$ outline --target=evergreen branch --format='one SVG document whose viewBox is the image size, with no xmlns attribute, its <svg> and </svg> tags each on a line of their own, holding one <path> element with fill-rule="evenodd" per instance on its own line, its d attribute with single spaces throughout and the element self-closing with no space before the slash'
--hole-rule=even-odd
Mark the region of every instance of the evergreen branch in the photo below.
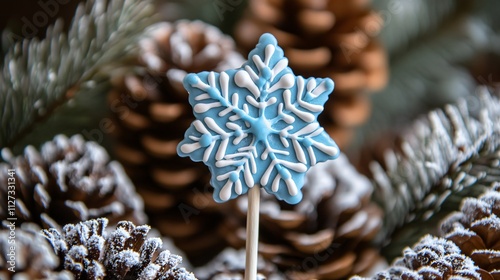
<svg viewBox="0 0 500 280">
<path fill-rule="evenodd" d="M 58 108 L 73 98 L 82 87 L 91 87 L 94 79 L 97 75 L 104 72 L 104 67 L 120 61 L 130 53 L 132 43 L 150 22 L 153 11 L 150 1 L 116 0 L 90 0 L 79 5 L 67 35 L 63 32 L 61 20 L 56 21 L 55 25 L 48 28 L 46 38 L 42 40 L 35 39 L 23 41 L 15 44 L 6 55 L 0 77 L 0 108 L 2 108 L 0 138 L 0 146 L 6 146 L 10 147 L 27 135 L 38 122 L 48 117 Z"/>
<path fill-rule="evenodd" d="M 385 169 L 377 162 L 373 162 L 370 166 L 377 189 L 375 199 L 381 202 L 385 210 L 385 222 L 378 240 L 386 240 L 398 226 L 414 221 L 418 223 L 429 219 L 438 211 L 440 207 L 449 211 L 454 210 L 453 203 L 463 196 L 482 191 L 493 180 L 499 180 L 498 164 L 500 145 L 500 101 L 481 88 L 478 99 L 471 96 L 468 100 L 463 99 L 456 105 L 449 105 L 443 110 L 436 110 L 429 113 L 427 117 L 419 120 L 412 126 L 410 132 L 404 137 L 399 151 L 386 151 Z"/>
<path fill-rule="evenodd" d="M 432 0 L 414 1 L 401 1 L 379 0 L 373 0 L 374 6 L 381 14 L 384 17 L 386 25 L 378 37 L 383 41 L 387 51 L 391 54 L 397 53 L 409 48 L 410 45 L 419 38 L 435 31 L 449 18 L 456 13 L 460 5 L 464 1 L 450 0 L 436 1 Z"/>
<path fill-rule="evenodd" d="M 492 29 L 482 19 L 472 16 L 466 16 L 461 18 L 457 18 L 455 24 L 451 25 L 440 33 L 433 37 L 416 45 L 397 60 L 391 64 L 391 79 L 387 87 L 373 98 L 373 113 L 371 118 L 360 132 L 360 139 L 374 139 L 392 127 L 405 125 L 421 114 L 453 102 L 459 98 L 468 96 L 475 88 L 475 82 L 466 69 L 459 66 L 472 60 L 479 51 L 488 47 L 497 37 Z"/>
</svg>

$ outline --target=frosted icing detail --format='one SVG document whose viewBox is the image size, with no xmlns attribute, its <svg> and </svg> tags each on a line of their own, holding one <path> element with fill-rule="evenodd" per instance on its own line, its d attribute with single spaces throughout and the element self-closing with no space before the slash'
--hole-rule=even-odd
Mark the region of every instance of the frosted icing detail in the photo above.
<svg viewBox="0 0 500 280">
<path fill-rule="evenodd" d="M 278 198 L 292 204 L 298 203 L 302 198 L 302 188 L 306 171 L 317 163 L 336 158 L 339 154 L 339 149 L 335 143 L 318 123 L 317 118 L 334 87 L 332 79 L 306 78 L 296 76 L 288 66 L 288 62 L 272 34 L 263 34 L 256 48 L 250 52 L 247 62 L 239 68 L 220 72 L 204 72 L 187 75 L 184 80 L 184 86 L 189 93 L 189 101 L 192 106 L 196 119 L 185 133 L 185 138 L 178 146 L 177 150 L 180 156 L 188 156 L 195 161 L 202 161 L 209 167 L 212 174 L 211 185 L 215 188 L 214 199 L 220 203 L 246 193 L 257 184 Z"/>
</svg>

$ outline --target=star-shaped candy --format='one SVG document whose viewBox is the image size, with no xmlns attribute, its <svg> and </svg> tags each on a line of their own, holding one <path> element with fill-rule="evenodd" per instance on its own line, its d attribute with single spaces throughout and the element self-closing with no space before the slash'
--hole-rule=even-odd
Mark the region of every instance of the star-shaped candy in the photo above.
<svg viewBox="0 0 500 280">
<path fill-rule="evenodd" d="M 196 119 L 185 133 L 185 138 L 177 147 L 178 155 L 189 156 L 194 161 L 203 161 L 209 168 L 212 174 L 211 183 L 215 190 L 214 199 L 218 202 L 227 201 L 247 192 L 251 187 L 263 187 L 266 191 L 291 204 L 297 204 L 302 198 L 302 188 L 306 171 L 317 163 L 336 158 L 339 154 L 339 148 L 319 124 L 317 118 L 334 87 L 333 81 L 328 78 L 306 78 L 295 76 L 275 38 L 270 34 L 263 34 L 255 49 L 250 52 L 247 62 L 240 68 L 219 72 L 203 72 L 196 74 L 188 74 L 184 80 L 184 86 L 189 93 L 189 101 L 192 106 Z"/>
</svg>

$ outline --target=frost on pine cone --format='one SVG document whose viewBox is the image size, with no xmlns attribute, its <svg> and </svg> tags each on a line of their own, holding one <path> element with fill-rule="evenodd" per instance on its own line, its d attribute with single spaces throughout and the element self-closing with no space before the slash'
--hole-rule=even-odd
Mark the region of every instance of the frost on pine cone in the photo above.
<svg viewBox="0 0 500 280">
<path fill-rule="evenodd" d="M 393 265 L 388 270 L 378 273 L 374 276 L 367 279 L 377 280 L 388 279 L 416 280 L 431 279 L 440 280 L 453 279 L 484 280 L 489 279 L 494 280 L 488 274 L 484 274 L 474 263 L 470 258 L 461 254 L 460 248 L 450 241 L 443 238 L 433 237 L 429 235 L 423 238 L 412 248 L 405 249 L 402 257 L 396 260 Z M 358 277 L 354 277 L 350 280 L 360 280 L 365 278 Z"/>
<path fill-rule="evenodd" d="M 118 223 L 115 230 L 110 232 L 105 231 L 108 220 L 100 219 L 65 225 L 61 231 L 52 228 L 43 231 L 43 235 L 47 238 L 61 262 L 61 269 L 68 270 L 74 274 L 75 279 L 134 279 L 197 280 L 193 274 L 177 266 L 182 262 L 182 258 L 171 253 L 167 250 L 161 251 L 162 241 L 158 238 L 147 238 L 150 227 L 146 225 L 136 226 L 130 221 L 122 221 Z"/>
<path fill-rule="evenodd" d="M 303 189 L 304 195 L 303 200 L 296 205 L 290 205 L 278 202 L 274 197 L 263 194 L 260 213 L 260 238 L 259 251 L 262 256 L 278 266 L 283 271 L 287 272 L 287 279 L 344 279 L 351 275 L 364 273 L 382 260 L 376 248 L 369 244 L 377 234 L 382 224 L 382 211 L 376 204 L 370 201 L 372 186 L 369 180 L 358 173 L 348 161 L 345 155 L 341 155 L 338 159 L 316 165 L 308 171 L 305 185 Z M 237 247 L 244 247 L 245 234 L 244 219 L 246 215 L 247 198 L 239 198 L 236 202 L 237 208 L 242 215 L 239 223 L 234 221 L 228 224 L 228 242 Z M 235 224 L 241 225 L 239 229 L 234 229 Z"/>
<path fill-rule="evenodd" d="M 231 248 L 227 248 L 223 251 L 210 262 L 203 266 L 196 269 L 194 274 L 201 280 L 243 280 L 245 271 L 245 250 L 236 250 Z M 258 272 L 257 277 L 258 280 L 282 280 L 286 279 L 285 276 L 280 274 L 276 266 L 272 263 L 264 259 L 259 256 L 257 267 Z"/>
<path fill-rule="evenodd" d="M 315 1 L 291 0 L 256 0 L 249 2 L 249 7 L 246 14 L 236 27 L 234 34 L 238 45 L 245 54 L 255 46 L 261 34 L 268 32 L 274 35 L 283 49 L 295 74 L 306 77 L 331 77 L 335 83 L 335 92 L 330 99 L 320 121 L 341 148 L 348 146 L 355 128 L 366 121 L 370 113 L 370 101 L 367 92 L 380 89 L 386 84 L 388 72 L 385 53 L 375 37 L 382 27 L 383 21 L 370 7 L 370 0 L 354 1 L 325 0 Z"/>
<path fill-rule="evenodd" d="M 134 187 L 118 162 L 110 161 L 108 155 L 104 149 L 95 142 L 86 142 L 79 134 L 69 138 L 60 134 L 51 141 L 44 143 L 39 151 L 31 146 L 26 147 L 23 155 L 14 157 L 8 149 L 2 150 L 2 158 L 7 161 L 0 164 L 0 180 L 7 183 L 10 168 L 15 171 L 16 213 L 10 213 L 6 198 L 0 202 L 0 219 L 4 220 L 8 217 L 15 216 L 18 224 L 25 222 L 34 222 L 43 228 L 58 227 L 67 223 L 72 223 L 98 217 L 106 217 L 113 223 L 126 219 L 136 222 L 145 222 L 142 199 L 135 193 Z M 7 197 L 8 188 L 0 188 L 1 197 Z"/>
<path fill-rule="evenodd" d="M 485 279 L 500 279 L 500 180 L 494 184 L 493 189 L 477 198 L 467 198 L 462 201 L 461 212 L 453 213 L 444 220 L 441 225 L 441 229 L 442 235 L 456 244 L 461 250 L 463 254 L 471 258 L 478 267 L 491 275 L 490 278 L 482 278 Z M 496 172 L 500 174 L 497 168 Z"/>
<path fill-rule="evenodd" d="M 198 21 L 179 21 L 175 23 L 160 23 L 151 27 L 144 39 L 139 42 L 141 56 L 137 72 L 116 78 L 109 100 L 119 131 L 116 137 L 117 144 L 116 153 L 144 200 L 150 223 L 163 234 L 173 239 L 176 245 L 185 252 L 193 265 L 207 261 L 226 246 L 222 237 L 217 235 L 218 228 L 222 219 L 220 212 L 210 210 L 220 206 L 211 199 L 211 188 L 209 184 L 210 173 L 202 163 L 197 163 L 177 155 L 176 146 L 184 138 L 184 133 L 194 119 L 191 107 L 188 102 L 188 94 L 181 83 L 187 73 L 213 70 L 219 71 L 240 66 L 244 60 L 234 49 L 234 41 L 214 27 Z"/>
<path fill-rule="evenodd" d="M 30 223 L 24 223 L 21 227 L 17 227 L 12 232 L 10 228 L 4 229 L 0 229 L 0 279 L 4 280 L 17 279 L 42 279 L 69 280 L 73 279 L 72 275 L 66 271 L 58 272 L 57 269 L 59 262 L 50 245 L 39 233 L 40 228 L 36 224 Z M 8 242 L 14 240 L 15 243 Z M 13 246 L 15 250 L 11 250 Z"/>
</svg>

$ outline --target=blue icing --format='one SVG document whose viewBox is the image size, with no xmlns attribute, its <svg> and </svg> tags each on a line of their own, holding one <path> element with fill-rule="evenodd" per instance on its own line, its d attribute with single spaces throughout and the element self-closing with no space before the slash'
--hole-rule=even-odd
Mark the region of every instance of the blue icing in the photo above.
<svg viewBox="0 0 500 280">
<path fill-rule="evenodd" d="M 178 154 L 206 164 L 212 173 L 211 184 L 215 188 L 214 199 L 218 202 L 223 202 L 246 193 L 250 187 L 258 185 L 278 198 L 292 204 L 298 203 L 302 198 L 302 188 L 306 171 L 314 164 L 339 157 L 339 149 L 335 143 L 318 123 L 317 118 L 334 87 L 333 80 L 326 78 L 304 78 L 293 74 L 284 55 L 275 38 L 270 34 L 263 34 L 254 50 L 249 53 L 248 60 L 241 68 L 228 70 L 219 73 L 213 72 L 204 72 L 187 75 L 184 80 L 184 86 L 189 93 L 189 101 L 193 108 L 195 120 L 185 133 L 185 137 L 177 147 Z"/>
</svg>

